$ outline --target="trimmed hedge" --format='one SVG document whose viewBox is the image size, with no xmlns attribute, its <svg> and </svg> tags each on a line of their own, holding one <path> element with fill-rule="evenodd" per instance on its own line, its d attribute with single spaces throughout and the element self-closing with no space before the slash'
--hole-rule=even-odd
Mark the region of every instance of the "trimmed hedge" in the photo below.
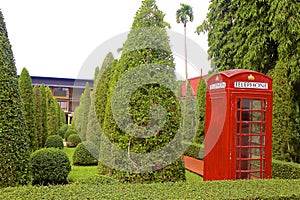
<svg viewBox="0 0 300 200">
<path fill-rule="evenodd" d="M 39 184 L 40 185 L 57 184 L 66 183 L 67 181 L 67 177 L 70 171 L 71 171 L 71 167 L 69 159 L 66 154 L 66 153 L 61 150 L 54 148 L 45 148 L 35 151 L 31 156 L 31 171 L 33 179 L 33 185 Z"/>
<path fill-rule="evenodd" d="M 45 148 L 52 148 L 50 147 L 56 148 L 63 149 L 63 139 L 58 135 L 50 135 L 52 136 L 48 136 L 45 143 Z"/>
<path fill-rule="evenodd" d="M 67 142 L 68 147 L 76 147 L 80 142 L 81 144 L 81 139 L 78 134 L 72 134 L 68 137 Z"/>
<path fill-rule="evenodd" d="M 91 152 L 98 152 L 98 150 L 96 146 L 91 142 L 87 141 L 84 141 L 77 146 L 75 151 L 73 155 L 73 165 L 85 165 L 83 166 L 97 165 L 98 163 L 98 162 L 97 158 L 93 157 L 93 156 Z"/>
<path fill-rule="evenodd" d="M 192 183 L 179 182 L 175 183 L 138 184 L 133 184 L 107 183 L 95 178 L 96 179 L 87 180 L 86 183 L 80 183 L 47 187 L 32 187 L 6 188 L 1 191 L 0 195 L 0 199 L 29 199 L 33 200 L 46 199 L 87 199 L 88 196 L 91 199 L 175 199 L 300 199 L 300 189 L 299 191 L 300 180 L 284 180 L 280 179 L 272 180 L 258 180 L 236 181 L 216 181 Z"/>
<path fill-rule="evenodd" d="M 64 136 L 65 141 L 67 141 L 68 137 L 73 134 L 77 134 L 78 133 L 77 130 L 71 127 L 69 127 Z"/>
<path fill-rule="evenodd" d="M 272 176 L 273 178 L 288 179 L 300 179 L 300 164 L 275 160 L 273 160 L 272 163 Z"/>
</svg>

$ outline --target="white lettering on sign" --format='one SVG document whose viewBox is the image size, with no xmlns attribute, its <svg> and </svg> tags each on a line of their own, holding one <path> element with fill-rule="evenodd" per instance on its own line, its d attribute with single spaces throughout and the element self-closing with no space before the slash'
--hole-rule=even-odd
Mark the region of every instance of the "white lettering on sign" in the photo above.
<svg viewBox="0 0 300 200">
<path fill-rule="evenodd" d="M 210 85 L 210 90 L 217 89 L 226 88 L 226 82 L 218 82 L 220 83 L 215 83 Z"/>
<path fill-rule="evenodd" d="M 258 82 L 234 82 L 234 87 L 237 88 L 243 88 L 258 89 L 268 89 L 268 83 Z"/>
</svg>

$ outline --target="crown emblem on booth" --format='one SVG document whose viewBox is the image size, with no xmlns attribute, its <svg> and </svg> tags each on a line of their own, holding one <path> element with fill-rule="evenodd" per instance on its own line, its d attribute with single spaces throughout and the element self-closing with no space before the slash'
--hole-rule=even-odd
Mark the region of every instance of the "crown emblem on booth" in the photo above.
<svg viewBox="0 0 300 200">
<path fill-rule="evenodd" d="M 248 80 L 252 81 L 256 79 L 255 78 L 251 73 L 248 77 Z"/>
</svg>

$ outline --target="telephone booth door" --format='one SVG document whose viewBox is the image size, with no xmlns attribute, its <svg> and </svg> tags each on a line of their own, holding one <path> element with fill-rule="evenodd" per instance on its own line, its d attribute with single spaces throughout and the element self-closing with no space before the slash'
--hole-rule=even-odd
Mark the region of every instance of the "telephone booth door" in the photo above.
<svg viewBox="0 0 300 200">
<path fill-rule="evenodd" d="M 270 137 L 266 139 L 266 129 L 272 127 L 267 127 L 268 125 L 269 117 L 267 113 L 268 106 L 272 106 L 271 105 L 270 99 L 266 97 L 260 97 L 257 95 L 252 98 L 247 95 L 247 97 L 242 97 L 245 95 L 233 95 L 235 104 L 233 105 L 236 109 L 235 118 L 233 121 L 236 132 L 235 135 L 235 145 L 232 146 L 235 147 L 235 158 L 236 162 L 235 177 L 237 179 L 261 179 L 270 177 L 269 170 L 265 170 L 270 166 L 266 165 L 266 153 L 271 153 L 270 145 L 266 145 L 266 141 L 270 141 Z"/>
</svg>

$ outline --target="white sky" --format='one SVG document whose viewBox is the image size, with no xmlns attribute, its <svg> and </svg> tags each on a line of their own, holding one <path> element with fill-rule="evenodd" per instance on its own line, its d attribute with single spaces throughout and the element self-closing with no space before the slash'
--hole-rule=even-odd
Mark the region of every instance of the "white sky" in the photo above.
<svg viewBox="0 0 300 200">
<path fill-rule="evenodd" d="M 80 70 L 88 57 L 95 49 L 115 36 L 129 31 L 136 12 L 141 5 L 141 0 L 53 0 L 49 1 L 33 0 L 0 0 L 0 8 L 4 16 L 17 67 L 18 75 L 22 68 L 26 67 L 31 75 L 36 76 L 42 76 L 72 78 L 78 78 Z M 187 36 L 204 50 L 208 50 L 207 41 L 207 35 L 201 34 L 200 36 L 194 33 L 197 27 L 205 18 L 208 10 L 209 0 L 156 0 L 159 9 L 166 14 L 165 21 L 171 24 L 171 31 L 183 34 L 183 24 L 176 24 L 176 10 L 180 8 L 180 3 L 188 4 L 193 7 L 194 15 L 194 21 L 187 24 Z M 182 59 L 182 55 L 175 55 L 178 71 L 184 68 L 184 63 Z M 204 74 L 209 70 L 209 66 L 206 61 L 201 67 Z M 196 72 L 191 69 L 190 77 L 197 76 L 200 71 Z M 188 49 L 188 55 L 194 54 L 193 49 Z M 99 56 L 98 66 L 101 66 L 102 61 Z M 93 78 L 93 69 L 89 76 Z"/>
</svg>

